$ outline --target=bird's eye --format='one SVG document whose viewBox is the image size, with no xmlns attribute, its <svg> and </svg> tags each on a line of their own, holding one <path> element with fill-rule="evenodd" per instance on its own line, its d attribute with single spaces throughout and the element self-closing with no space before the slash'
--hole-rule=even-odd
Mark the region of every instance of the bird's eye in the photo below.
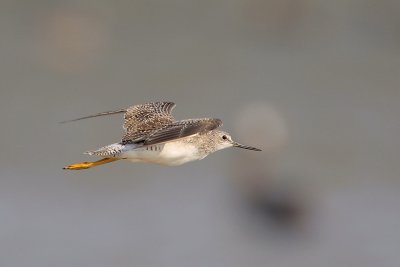
<svg viewBox="0 0 400 267">
<path fill-rule="evenodd" d="M 228 136 L 224 135 L 223 134 L 222 139 L 226 140 L 228 138 L 226 137 Z"/>
</svg>

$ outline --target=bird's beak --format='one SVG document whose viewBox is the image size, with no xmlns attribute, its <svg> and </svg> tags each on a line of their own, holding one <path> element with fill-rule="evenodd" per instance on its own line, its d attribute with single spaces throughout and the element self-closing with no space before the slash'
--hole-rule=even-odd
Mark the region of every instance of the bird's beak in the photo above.
<svg viewBox="0 0 400 267">
<path fill-rule="evenodd" d="M 233 142 L 233 147 L 236 147 L 250 150 L 257 151 L 261 151 L 263 150 L 254 147 L 248 146 L 243 145 L 235 142 Z"/>
</svg>

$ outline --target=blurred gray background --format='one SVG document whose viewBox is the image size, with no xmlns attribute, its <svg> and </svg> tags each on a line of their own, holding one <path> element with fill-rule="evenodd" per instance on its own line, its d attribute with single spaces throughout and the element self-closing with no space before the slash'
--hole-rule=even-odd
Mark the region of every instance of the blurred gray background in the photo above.
<svg viewBox="0 0 400 267">
<path fill-rule="evenodd" d="M 400 226 L 400 122 L 400 2 L 393 0 L 220 0 L 184 1 L 180 0 L 114 1 L 14 1 L 0 0 L 0 120 L 1 124 L 0 155 L 0 266 L 187 266 L 399 266 Z M 60 125 L 60 121 L 155 100 L 175 101 L 178 105 L 174 112 L 177 118 L 218 117 L 224 121 L 224 128 L 242 143 L 263 148 L 261 153 L 235 149 L 224 150 L 201 161 L 174 168 L 151 165 L 116 162 L 87 171 L 67 172 L 60 169 L 65 165 L 90 159 L 81 152 L 118 141 L 122 133 L 120 115 Z"/>
</svg>

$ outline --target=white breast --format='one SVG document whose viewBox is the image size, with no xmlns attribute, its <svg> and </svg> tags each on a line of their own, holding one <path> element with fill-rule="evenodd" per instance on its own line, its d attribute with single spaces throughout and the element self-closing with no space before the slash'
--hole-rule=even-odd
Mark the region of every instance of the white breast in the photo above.
<svg viewBox="0 0 400 267">
<path fill-rule="evenodd" d="M 184 142 L 178 141 L 174 141 L 176 142 L 171 142 L 138 148 L 130 147 L 127 145 L 120 157 L 129 160 L 133 162 L 146 162 L 159 164 L 163 165 L 174 166 L 180 165 L 188 162 L 201 159 L 205 157 L 205 155 L 201 155 L 198 150 L 194 145 Z"/>
</svg>

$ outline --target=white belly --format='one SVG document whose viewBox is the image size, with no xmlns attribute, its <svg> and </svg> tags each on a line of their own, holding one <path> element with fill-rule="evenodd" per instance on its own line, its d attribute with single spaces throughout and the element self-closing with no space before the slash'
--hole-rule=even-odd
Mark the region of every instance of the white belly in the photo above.
<svg viewBox="0 0 400 267">
<path fill-rule="evenodd" d="M 178 141 L 174 142 L 171 142 L 138 148 L 135 148 L 127 144 L 124 150 L 119 157 L 126 159 L 132 162 L 141 162 L 154 163 L 163 165 L 174 166 L 180 165 L 188 162 L 201 159 L 205 157 L 205 155 L 201 155 L 198 150 L 194 145 Z"/>
</svg>

